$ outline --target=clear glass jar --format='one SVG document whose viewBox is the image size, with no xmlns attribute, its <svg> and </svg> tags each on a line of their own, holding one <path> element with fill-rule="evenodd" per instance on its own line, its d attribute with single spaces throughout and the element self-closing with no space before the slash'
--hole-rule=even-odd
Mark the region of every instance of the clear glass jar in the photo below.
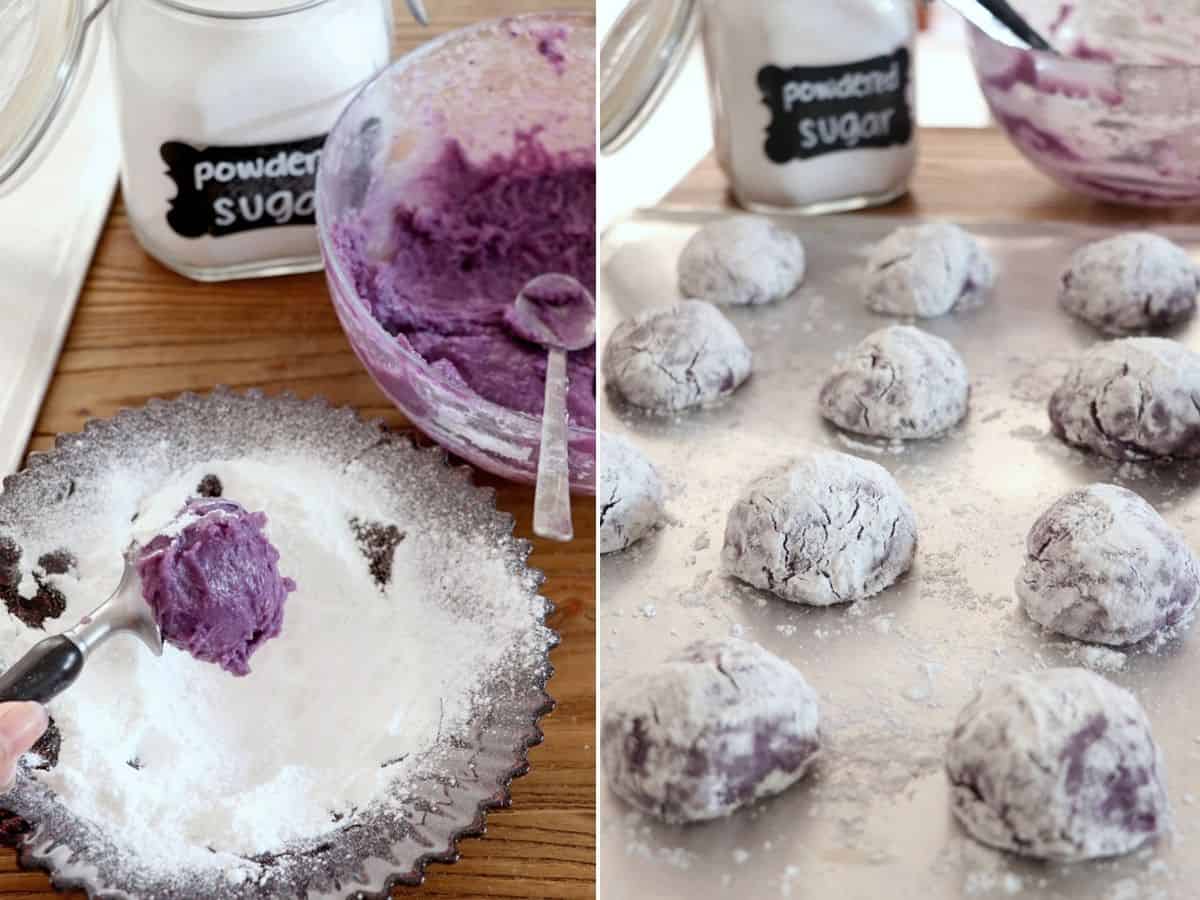
<svg viewBox="0 0 1200 900">
<path fill-rule="evenodd" d="M 886 203 L 906 193 L 916 157 L 912 64 L 916 12 L 912 0 L 824 0 L 799 4 L 791 0 L 747 0 L 736 5 L 720 0 L 702 0 L 702 32 L 709 77 L 716 155 L 740 206 L 766 212 L 821 213 L 843 211 Z"/>
<path fill-rule="evenodd" d="M 84 86 L 98 40 L 91 26 L 107 19 L 118 103 L 123 197 L 134 233 L 146 251 L 171 269 L 198 280 L 220 280 L 314 270 L 321 267 L 315 224 L 315 174 L 324 138 L 355 91 L 388 63 L 393 20 L 391 0 L 0 0 L 0 197 L 9 194 L 35 169 L 70 117 Z M 422 0 L 406 0 L 414 18 L 427 23 Z"/>
<path fill-rule="evenodd" d="M 390 0 L 117 0 L 109 12 L 122 148 L 121 183 L 131 226 L 141 245 L 164 265 L 194 279 L 212 280 L 316 270 L 322 267 L 315 225 L 315 173 L 325 136 L 355 90 L 387 63 L 390 51 Z"/>
<path fill-rule="evenodd" d="M 906 192 L 916 159 L 912 57 L 916 26 L 913 0 L 710 0 L 631 0 L 609 33 L 601 50 L 601 147 L 606 154 L 615 153 L 645 125 L 669 90 L 697 31 L 702 34 L 716 156 L 739 205 L 759 212 L 812 214 L 844 211 L 888 202 Z"/>
</svg>

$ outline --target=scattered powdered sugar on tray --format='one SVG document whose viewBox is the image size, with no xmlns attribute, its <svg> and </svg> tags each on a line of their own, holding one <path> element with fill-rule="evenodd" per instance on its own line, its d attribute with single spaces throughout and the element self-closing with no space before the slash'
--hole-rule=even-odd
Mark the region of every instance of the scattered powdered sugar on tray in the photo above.
<svg viewBox="0 0 1200 900">
<path fill-rule="evenodd" d="M 1108 647 L 1098 645 L 1076 644 L 1067 654 L 1068 658 L 1079 664 L 1100 672 L 1116 672 L 1124 669 L 1128 659 L 1128 654 Z"/>
<path fill-rule="evenodd" d="M 1195 628 L 1182 624 L 1135 647 L 1097 648 L 1068 642 L 1031 622 L 1013 591 L 1030 528 L 1048 505 L 1071 488 L 1094 482 L 1127 483 L 1200 547 L 1200 464 L 1122 466 L 1073 450 L 1052 434 L 1045 404 L 1078 353 L 1095 342 L 1096 334 L 1073 323 L 1047 295 L 1071 250 L 1098 232 L 1061 226 L 971 226 L 997 258 L 1002 275 L 995 301 L 962 315 L 921 323 L 960 350 L 972 375 L 971 410 L 964 424 L 942 439 L 893 445 L 842 434 L 820 420 L 817 401 L 821 381 L 840 353 L 881 324 L 864 306 L 853 279 L 863 266 L 855 254 L 901 222 L 852 217 L 793 223 L 815 260 L 805 289 L 828 299 L 819 313 L 802 295 L 772 306 L 727 312 L 754 351 L 755 374 L 727 405 L 665 423 L 626 414 L 614 404 L 601 407 L 601 424 L 637 442 L 665 478 L 687 484 L 671 506 L 682 527 L 664 530 L 637 554 L 605 557 L 600 574 L 606 596 L 598 611 L 607 683 L 638 675 L 688 642 L 739 632 L 797 665 L 821 696 L 823 758 L 800 784 L 768 801 L 698 828 L 676 829 L 648 820 L 637 825 L 632 855 L 628 826 L 614 824 L 629 809 L 602 782 L 600 862 L 607 892 L 627 896 L 739 896 L 959 898 L 1097 898 L 1138 890 L 1137 899 L 1194 896 L 1198 791 L 1188 775 L 1200 758 L 1200 735 L 1185 688 L 1199 673 Z M 951 815 L 943 753 L 957 713 L 978 687 L 996 676 L 1066 665 L 1086 666 L 1134 692 L 1144 704 L 1164 753 L 1177 833 L 1147 854 L 1074 866 L 1041 864 L 1006 856 L 968 838 Z M 921 536 L 916 564 L 894 587 L 868 602 L 822 610 L 797 606 L 735 584 L 718 565 L 727 513 L 746 483 L 773 464 L 826 446 L 875 461 L 893 473 L 917 512 Z M 668 271 L 676 260 L 665 234 L 709 220 L 709 214 L 654 211 L 637 215 L 635 232 L 618 223 L 603 241 L 639 240 L 646 264 L 631 267 L 616 259 L 602 272 L 598 300 L 601 326 L 662 297 L 644 284 L 657 256 Z M 692 853 L 686 869 L 667 863 L 658 855 L 668 849 Z M 1200 347 L 1196 323 L 1171 337 Z M 654 620 L 628 614 L 646 601 L 656 604 Z M 699 550 L 692 544 L 699 532 L 711 534 L 711 547 Z M 1194 250 L 1197 231 L 1176 232 Z M 731 855 L 736 847 L 751 855 L 744 865 Z"/>
<path fill-rule="evenodd" d="M 479 741 L 481 714 L 516 690 L 516 673 L 543 672 L 552 634 L 542 625 L 547 606 L 536 594 L 537 578 L 513 562 L 517 541 L 497 537 L 453 509 L 463 501 L 446 492 L 420 493 L 368 459 L 399 447 L 381 442 L 336 457 L 284 447 L 193 461 L 168 471 L 171 459 L 119 458 L 71 482 L 69 502 L 46 506 L 13 528 L 0 501 L 0 538 L 20 549 L 18 589 L 29 602 L 29 586 L 60 593 L 66 609 L 44 624 L 51 634 L 70 626 L 114 590 L 129 539 L 160 530 L 210 475 L 228 498 L 268 515 L 268 535 L 280 552 L 279 570 L 299 585 L 286 604 L 282 634 L 255 653 L 251 675 L 238 679 L 169 645 L 157 659 L 132 638 L 120 637 L 93 656 L 75 685 L 49 705 L 61 742 L 56 761 L 30 756 L 28 763 L 54 763 L 30 774 L 88 834 L 100 834 L 128 884 L 178 884 L 169 896 L 215 896 L 192 885 L 215 872 L 236 895 L 275 896 L 290 859 L 377 824 L 379 815 L 403 821 L 430 805 L 411 800 L 424 780 L 442 778 L 442 794 L 473 773 L 460 762 L 462 748 Z M 0 617 L 0 644 L 6 664 L 45 635 L 12 616 Z M 13 809 L 38 822 L 37 788 L 23 777 Z M 65 571 L 51 572 L 36 562 L 56 553 L 70 558 Z M 505 730 L 503 740 L 518 750 L 526 744 Z M 426 451 L 407 450 L 440 468 Z"/>
</svg>

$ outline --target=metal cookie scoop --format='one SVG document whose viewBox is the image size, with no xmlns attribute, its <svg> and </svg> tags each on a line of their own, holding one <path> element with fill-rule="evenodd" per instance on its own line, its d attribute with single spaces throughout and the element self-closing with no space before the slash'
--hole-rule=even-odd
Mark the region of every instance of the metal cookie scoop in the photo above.
<svg viewBox="0 0 1200 900">
<path fill-rule="evenodd" d="M 141 582 L 133 565 L 132 552 L 126 555 L 125 566 L 120 583 L 112 596 L 74 626 L 61 634 L 45 638 L 37 643 L 0 677 L 0 701 L 34 701 L 45 703 L 70 686 L 79 675 L 87 658 L 114 635 L 123 632 L 135 635 L 157 656 L 161 656 L 163 647 L 162 637 L 151 610 L 141 594 Z"/>
<path fill-rule="evenodd" d="M 539 536 L 561 541 L 573 539 L 570 505 L 566 402 L 568 389 L 567 352 L 584 349 L 595 342 L 595 300 L 591 293 L 573 277 L 561 274 L 546 274 L 530 280 L 518 295 L 508 317 L 509 323 L 522 338 L 545 347 L 549 350 L 545 382 L 544 407 L 534 509 L 534 531 Z"/>
</svg>

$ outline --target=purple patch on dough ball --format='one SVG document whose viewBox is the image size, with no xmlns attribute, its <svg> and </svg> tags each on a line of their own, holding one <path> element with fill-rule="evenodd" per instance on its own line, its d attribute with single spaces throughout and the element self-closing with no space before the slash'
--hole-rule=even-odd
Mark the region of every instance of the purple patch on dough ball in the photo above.
<svg viewBox="0 0 1200 900">
<path fill-rule="evenodd" d="M 1137 643 L 1183 621 L 1200 600 L 1200 563 L 1182 536 L 1137 494 L 1119 486 L 1098 484 L 1071 491 L 1053 504 L 1035 523 L 1028 536 L 1026 560 L 1016 580 L 1016 592 L 1027 614 L 1043 627 L 1076 639 L 1117 646 Z"/>
<path fill-rule="evenodd" d="M 608 389 L 628 405 L 659 413 L 672 413 L 715 404 L 735 391 L 750 375 L 753 355 L 737 330 L 715 306 L 707 302 L 688 300 L 673 306 L 652 308 L 622 321 L 613 332 L 604 349 L 602 363 Z"/>
<path fill-rule="evenodd" d="M 1144 712 L 1133 695 L 1088 670 L 1063 668 L 989 679 L 958 717 L 946 751 L 947 772 L 952 788 L 952 810 L 969 833 L 986 844 L 1027 856 L 1069 862 L 1123 854 L 1139 849 L 1168 828 L 1171 816 L 1160 776 L 1162 761 Z"/>
<path fill-rule="evenodd" d="M 1200 355 L 1178 343 L 1164 338 L 1127 338 L 1099 343 L 1079 357 L 1049 400 L 1048 412 L 1055 434 L 1068 443 L 1117 460 L 1138 461 L 1151 459 L 1200 457 Z"/>
<path fill-rule="evenodd" d="M 617 794 L 640 810 L 668 822 L 683 823 L 720 817 L 778 791 L 800 778 L 812 763 L 819 745 L 816 697 L 797 671 L 788 664 L 747 641 L 697 642 L 656 668 L 615 688 L 601 723 L 601 752 L 608 781 Z"/>
</svg>

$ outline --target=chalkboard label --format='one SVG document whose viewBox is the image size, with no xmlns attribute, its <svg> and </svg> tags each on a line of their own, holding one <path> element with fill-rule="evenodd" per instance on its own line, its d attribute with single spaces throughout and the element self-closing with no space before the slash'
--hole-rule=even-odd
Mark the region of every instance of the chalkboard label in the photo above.
<svg viewBox="0 0 1200 900">
<path fill-rule="evenodd" d="M 912 138 L 913 126 L 908 97 L 910 74 L 910 53 L 903 47 L 894 53 L 840 66 L 783 68 L 768 65 L 759 71 L 758 85 L 772 114 L 764 153 L 773 162 L 779 164 L 816 157 L 827 153 L 862 148 L 881 148 L 907 144 Z"/>
<path fill-rule="evenodd" d="M 325 136 L 321 135 L 301 140 L 250 146 L 209 146 L 202 149 L 179 141 L 166 142 L 159 148 L 169 176 L 178 188 L 166 216 L 169 226 L 181 236 L 191 238 L 207 235 L 218 237 L 257 229 L 315 223 L 315 175 Z"/>
</svg>

